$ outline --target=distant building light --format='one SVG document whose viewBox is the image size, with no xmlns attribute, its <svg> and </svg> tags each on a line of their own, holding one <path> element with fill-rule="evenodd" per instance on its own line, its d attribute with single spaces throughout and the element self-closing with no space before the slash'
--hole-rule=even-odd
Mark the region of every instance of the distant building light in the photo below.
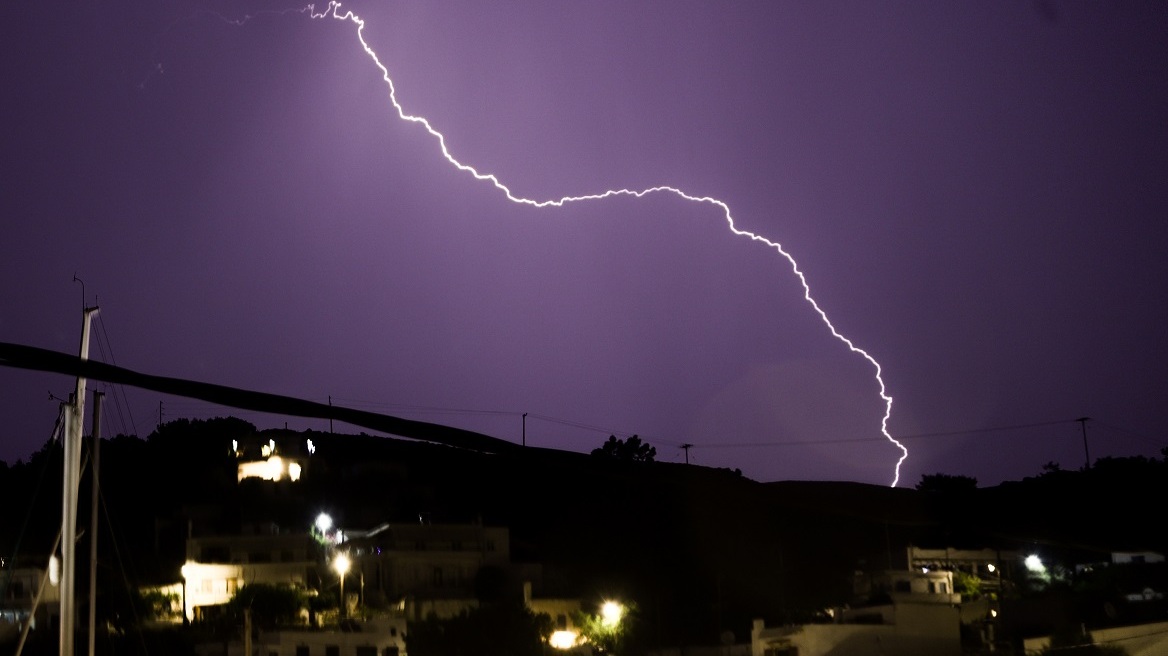
<svg viewBox="0 0 1168 656">
<path fill-rule="evenodd" d="M 315 453 L 315 446 L 312 440 L 308 438 L 307 443 L 307 448 L 308 452 L 310 455 Z"/>
<path fill-rule="evenodd" d="M 578 633 L 574 631 L 562 630 L 557 630 L 552 633 L 548 642 L 549 646 L 556 649 L 566 650 L 577 646 L 579 639 Z"/>
<path fill-rule="evenodd" d="M 996 567 L 993 563 L 989 563 L 988 565 L 987 563 L 987 569 L 990 573 L 994 573 L 995 572 L 997 568 Z"/>
<path fill-rule="evenodd" d="M 237 471 L 237 480 L 241 481 L 247 478 L 257 478 L 268 481 L 279 481 L 287 477 L 293 481 L 298 481 L 303 473 L 303 465 L 294 460 L 281 458 L 275 454 L 264 459 L 238 462 Z"/>
<path fill-rule="evenodd" d="M 55 554 L 50 557 L 48 572 L 50 583 L 55 586 L 59 585 L 60 581 L 60 562 L 57 556 Z"/>
<path fill-rule="evenodd" d="M 1045 566 L 1040 557 L 1032 553 L 1025 558 L 1024 563 L 1027 569 L 1032 572 L 1037 573 L 1045 572 L 1046 570 Z"/>
</svg>

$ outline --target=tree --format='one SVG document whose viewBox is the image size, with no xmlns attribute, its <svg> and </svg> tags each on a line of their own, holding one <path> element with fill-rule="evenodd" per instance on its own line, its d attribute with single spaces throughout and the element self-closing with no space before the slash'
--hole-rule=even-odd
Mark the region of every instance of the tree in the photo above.
<svg viewBox="0 0 1168 656">
<path fill-rule="evenodd" d="M 978 598 L 981 593 L 981 580 L 978 576 L 956 569 L 953 573 L 953 582 L 954 592 L 961 595 L 965 601 Z"/>
<path fill-rule="evenodd" d="M 622 653 L 627 642 L 632 621 L 632 615 L 636 609 L 635 603 L 619 603 L 610 601 L 603 603 L 598 614 L 589 614 L 578 611 L 573 614 L 573 622 L 578 628 L 583 638 L 606 654 Z"/>
<path fill-rule="evenodd" d="M 283 626 L 294 626 L 300 624 L 300 611 L 306 604 L 305 594 L 291 587 L 262 584 L 249 584 L 240 588 L 228 603 L 228 613 L 238 619 L 242 618 L 244 608 L 250 609 L 253 623 L 256 627 L 267 630 Z"/>
<path fill-rule="evenodd" d="M 605 459 L 628 462 L 653 462 L 656 454 L 656 448 L 644 442 L 635 434 L 626 440 L 619 439 L 611 434 L 607 441 L 600 447 L 593 450 L 591 455 Z"/>
<path fill-rule="evenodd" d="M 921 481 L 915 486 L 917 490 L 925 492 L 933 492 L 948 493 L 974 491 L 977 487 L 977 478 L 961 475 L 951 475 L 940 473 L 930 475 L 922 475 Z"/>
</svg>

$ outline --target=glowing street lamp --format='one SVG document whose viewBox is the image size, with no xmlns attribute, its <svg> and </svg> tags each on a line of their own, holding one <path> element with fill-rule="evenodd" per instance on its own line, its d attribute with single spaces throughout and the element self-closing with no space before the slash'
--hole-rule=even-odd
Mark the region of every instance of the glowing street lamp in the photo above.
<svg viewBox="0 0 1168 656">
<path fill-rule="evenodd" d="M 339 553 L 333 561 L 333 567 L 340 577 L 340 614 L 342 618 L 346 615 L 346 606 L 344 592 L 344 586 L 345 576 L 351 566 L 351 559 L 344 553 Z"/>
<path fill-rule="evenodd" d="M 601 608 L 601 621 L 602 625 L 608 628 L 615 628 L 620 622 L 623 616 L 625 610 L 623 605 L 618 602 L 609 600 L 604 602 Z"/>
<path fill-rule="evenodd" d="M 327 533 L 333 527 L 333 519 L 329 514 L 322 512 L 317 517 L 315 521 L 315 527 L 320 531 L 322 535 Z"/>
<path fill-rule="evenodd" d="M 1026 557 L 1024 561 L 1024 565 L 1030 572 L 1037 573 L 1045 572 L 1046 568 L 1040 557 L 1034 553 Z"/>
</svg>

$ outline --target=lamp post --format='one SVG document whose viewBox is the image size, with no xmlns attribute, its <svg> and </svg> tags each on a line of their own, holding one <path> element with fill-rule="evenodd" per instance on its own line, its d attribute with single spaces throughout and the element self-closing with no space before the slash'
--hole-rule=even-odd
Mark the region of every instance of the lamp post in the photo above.
<svg viewBox="0 0 1168 656">
<path fill-rule="evenodd" d="M 622 653 L 623 634 L 624 630 L 623 621 L 629 609 L 623 603 L 613 600 L 604 600 L 599 609 L 599 626 L 595 626 L 593 630 L 594 635 L 590 635 L 589 639 L 602 648 L 605 653 Z"/>
<path fill-rule="evenodd" d="M 604 626 L 611 629 L 615 629 L 619 624 L 624 613 L 624 609 L 623 605 L 615 601 L 605 601 L 601 608 L 601 621 Z"/>
<path fill-rule="evenodd" d="M 317 517 L 315 520 L 314 525 L 321 534 L 324 535 L 333 527 L 333 519 L 329 514 L 322 512 Z"/>
<path fill-rule="evenodd" d="M 344 593 L 344 586 L 345 576 L 351 566 L 350 558 L 344 553 L 339 553 L 333 561 L 333 567 L 340 577 L 340 617 L 343 619 L 346 615 L 346 605 Z"/>
</svg>

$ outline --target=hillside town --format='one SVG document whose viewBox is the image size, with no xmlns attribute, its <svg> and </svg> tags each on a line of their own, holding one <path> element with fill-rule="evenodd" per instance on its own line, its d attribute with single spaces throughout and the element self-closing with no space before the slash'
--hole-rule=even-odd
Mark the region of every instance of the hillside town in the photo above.
<svg viewBox="0 0 1168 656">
<path fill-rule="evenodd" d="M 168 653 L 234 656 L 426 656 L 442 654 L 642 654 L 660 656 L 819 656 L 1086 653 L 1150 656 L 1168 651 L 1166 541 L 1148 503 L 1165 497 L 1168 465 L 1157 459 L 1099 459 L 1088 470 L 1064 471 L 1053 463 L 1033 478 L 984 489 L 964 476 L 928 475 L 912 490 L 826 482 L 757 483 L 728 470 L 653 461 L 653 449 L 633 438 L 612 438 L 589 455 L 534 449 L 501 455 L 367 435 L 265 430 L 231 418 L 164 423 L 146 439 L 122 435 L 103 440 L 93 642 L 97 653 Z M 59 445 L 51 442 L 29 460 L 0 468 L 7 504 L 3 512 L 3 640 L 29 654 L 56 653 L 60 611 L 53 540 L 58 500 L 46 485 L 33 495 L 38 475 L 59 468 Z M 91 638 L 77 635 L 78 652 Z"/>
</svg>

